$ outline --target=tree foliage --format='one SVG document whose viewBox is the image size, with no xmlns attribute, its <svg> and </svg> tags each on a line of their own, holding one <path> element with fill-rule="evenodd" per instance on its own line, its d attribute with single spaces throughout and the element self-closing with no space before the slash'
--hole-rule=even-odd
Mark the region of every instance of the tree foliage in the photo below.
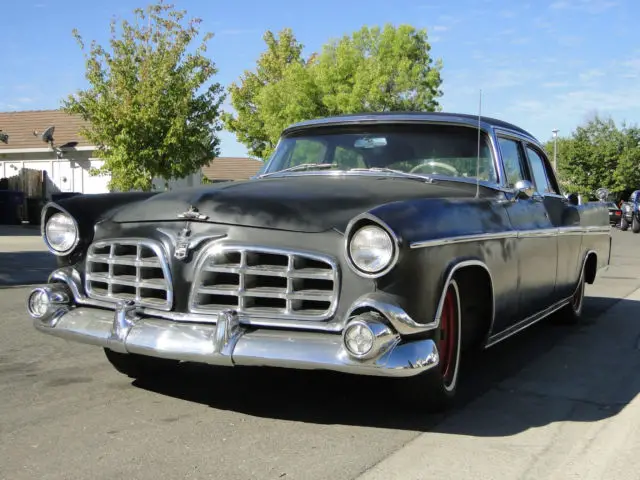
<svg viewBox="0 0 640 480">
<path fill-rule="evenodd" d="M 386 24 L 383 29 L 364 27 L 358 31 L 326 44 L 319 53 L 313 53 L 304 59 L 302 45 L 295 37 L 291 29 L 283 29 L 277 36 L 268 30 L 264 36 L 266 49 L 258 59 L 255 71 L 245 71 L 238 83 L 233 83 L 229 89 L 232 105 L 237 113 L 224 115 L 225 124 L 248 149 L 250 154 L 264 159 L 271 154 L 283 129 L 291 123 L 323 116 L 362 112 L 411 110 L 416 111 L 435 111 L 440 109 L 437 99 L 442 96 L 440 72 L 443 63 L 432 59 L 426 31 L 406 25 L 395 27 Z"/>
<path fill-rule="evenodd" d="M 593 196 L 595 191 L 601 187 L 607 188 L 613 195 L 619 198 L 626 192 L 640 188 L 640 131 L 639 127 L 623 125 L 619 129 L 613 120 L 596 116 L 575 130 L 570 137 L 558 139 L 557 150 L 559 175 L 567 191 Z M 546 145 L 547 152 L 553 152 L 553 140 Z"/>
<path fill-rule="evenodd" d="M 217 72 L 214 62 L 205 56 L 206 44 L 213 34 L 207 33 L 198 47 L 190 49 L 192 43 L 198 36 L 200 19 L 185 20 L 186 12 L 175 10 L 173 6 L 160 1 L 143 9 L 135 9 L 135 22 L 123 20 L 118 31 L 115 20 L 111 22 L 110 51 L 93 41 L 85 54 L 87 79 L 91 87 L 68 97 L 62 104 L 67 112 L 81 115 L 90 124 L 80 133 L 99 148 L 98 155 L 105 163 L 95 174 L 111 174 L 110 188 L 120 190 L 140 189 L 151 190 L 153 178 L 162 178 L 167 183 L 170 179 L 183 178 L 197 171 L 219 154 L 220 109 L 224 96 L 222 86 L 208 82 Z M 82 37 L 75 29 L 74 34 L 82 50 L 86 50 Z"/>
</svg>

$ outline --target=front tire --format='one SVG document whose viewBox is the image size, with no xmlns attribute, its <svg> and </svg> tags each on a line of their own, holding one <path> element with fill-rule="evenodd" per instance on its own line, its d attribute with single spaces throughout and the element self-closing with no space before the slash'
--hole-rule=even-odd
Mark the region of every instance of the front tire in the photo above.
<svg viewBox="0 0 640 480">
<path fill-rule="evenodd" d="M 639 233 L 640 231 L 640 221 L 638 218 L 637 214 L 634 214 L 632 218 L 632 224 L 631 226 L 633 233 Z"/>
<path fill-rule="evenodd" d="M 455 280 L 452 280 L 448 286 L 443 305 L 439 327 L 436 332 L 437 345 L 439 356 L 439 361 L 438 365 L 427 371 L 414 377 L 402 380 L 407 393 L 411 404 L 418 408 L 434 412 L 445 410 L 452 407 L 457 391 L 461 359 L 462 333 L 462 312 L 459 287 Z"/>
<path fill-rule="evenodd" d="M 114 351 L 104 347 L 104 352 L 108 360 L 117 371 L 133 379 L 153 377 L 162 375 L 168 372 L 168 370 L 178 365 L 177 361 L 134 354 L 125 354 Z"/>
</svg>

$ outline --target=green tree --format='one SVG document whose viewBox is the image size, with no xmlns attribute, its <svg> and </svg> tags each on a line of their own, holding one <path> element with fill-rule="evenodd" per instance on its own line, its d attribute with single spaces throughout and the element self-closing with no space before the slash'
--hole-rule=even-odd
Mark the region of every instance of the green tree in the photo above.
<svg viewBox="0 0 640 480">
<path fill-rule="evenodd" d="M 291 29 L 282 29 L 278 36 L 267 30 L 263 37 L 267 47 L 259 57 L 255 71 L 245 71 L 240 78 L 240 84 L 233 83 L 229 88 L 231 103 L 236 112 L 235 116 L 228 113 L 223 115 L 226 128 L 235 133 L 239 141 L 247 147 L 250 155 L 264 159 L 270 155 L 277 142 L 277 138 L 271 132 L 275 130 L 293 114 L 289 110 L 297 108 L 294 102 L 287 102 L 285 97 L 289 94 L 295 95 L 307 105 L 311 97 L 295 85 L 298 81 L 296 75 L 302 74 L 303 79 L 307 77 L 306 64 L 302 57 L 303 45 L 298 42 Z M 294 87 L 292 91 L 287 93 L 286 89 L 292 83 Z M 284 102 L 285 110 L 278 109 Z"/>
<path fill-rule="evenodd" d="M 213 34 L 207 33 L 196 48 L 190 49 L 192 42 L 198 38 L 200 18 L 184 22 L 186 11 L 176 11 L 173 6 L 160 1 L 143 9 L 135 9 L 135 22 L 122 21 L 119 33 L 115 20 L 111 22 L 110 51 L 93 41 L 85 54 L 87 79 L 91 87 L 69 96 L 62 104 L 67 112 L 81 115 L 89 124 L 81 133 L 99 148 L 98 156 L 105 161 L 103 167 L 91 173 L 111 175 L 110 188 L 124 191 L 132 189 L 151 190 L 153 178 L 162 178 L 166 185 L 170 179 L 182 178 L 197 171 L 219 154 L 220 108 L 224 98 L 223 88 L 217 83 L 208 82 L 217 72 L 214 62 L 205 56 L 206 44 Z M 74 35 L 83 51 L 86 47 L 78 31 L 74 29 Z"/>
<path fill-rule="evenodd" d="M 596 115 L 583 125 L 577 127 L 570 137 L 558 139 L 558 165 L 559 175 L 563 184 L 568 191 L 592 196 L 598 188 L 605 187 L 619 199 L 623 192 L 640 188 L 640 129 L 623 125 L 619 129 L 611 118 L 604 119 Z M 553 152 L 553 140 L 546 144 L 546 152 Z"/>
<path fill-rule="evenodd" d="M 248 149 L 250 154 L 264 159 L 271 154 L 283 129 L 292 123 L 322 116 L 362 112 L 410 110 L 417 111 L 436 111 L 440 109 L 437 99 L 442 95 L 440 73 L 443 63 L 432 59 L 426 31 L 406 25 L 395 27 L 386 24 L 383 29 L 365 27 L 349 36 L 327 43 L 319 53 L 312 53 L 307 59 L 302 55 L 303 45 L 299 43 L 290 29 L 283 29 L 278 36 L 269 31 L 263 36 L 268 49 L 258 59 L 255 71 L 246 73 L 229 88 L 231 103 L 237 114 L 224 114 L 225 124 Z"/>
</svg>

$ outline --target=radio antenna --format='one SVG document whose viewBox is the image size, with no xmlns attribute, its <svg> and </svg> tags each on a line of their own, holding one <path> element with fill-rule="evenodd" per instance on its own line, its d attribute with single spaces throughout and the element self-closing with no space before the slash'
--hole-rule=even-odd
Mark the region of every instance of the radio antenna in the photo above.
<svg viewBox="0 0 640 480">
<path fill-rule="evenodd" d="M 477 127 L 477 151 L 476 174 L 476 198 L 480 197 L 479 196 L 479 186 L 480 186 L 479 182 L 480 160 L 480 151 L 481 129 L 481 125 L 482 103 L 482 89 L 480 89 L 479 96 L 478 124 Z"/>
</svg>

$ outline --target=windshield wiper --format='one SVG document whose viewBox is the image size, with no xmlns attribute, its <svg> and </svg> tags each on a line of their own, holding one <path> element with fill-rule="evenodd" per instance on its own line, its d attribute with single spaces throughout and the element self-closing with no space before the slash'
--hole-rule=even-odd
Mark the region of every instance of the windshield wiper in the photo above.
<svg viewBox="0 0 640 480">
<path fill-rule="evenodd" d="M 431 183 L 433 182 L 433 178 L 426 175 L 415 174 L 402 171 L 385 167 L 372 167 L 370 168 L 353 168 L 348 171 L 351 172 L 374 172 L 391 173 L 408 178 L 424 181 Z"/>
<path fill-rule="evenodd" d="M 320 168 L 318 169 L 336 167 L 337 165 L 333 163 L 305 163 L 297 165 L 281 170 L 273 172 L 269 172 L 258 176 L 257 178 L 260 178 L 273 175 L 291 171 L 311 169 L 312 168 Z"/>
</svg>

